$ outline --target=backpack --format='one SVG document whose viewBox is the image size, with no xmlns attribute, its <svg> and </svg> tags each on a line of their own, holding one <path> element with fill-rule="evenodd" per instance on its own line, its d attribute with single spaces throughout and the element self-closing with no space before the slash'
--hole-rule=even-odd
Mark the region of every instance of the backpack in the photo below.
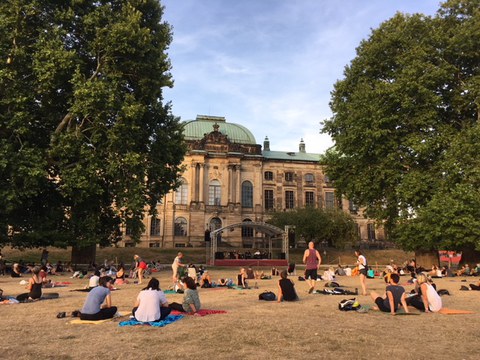
<svg viewBox="0 0 480 360">
<path fill-rule="evenodd" d="M 338 303 L 339 310 L 346 311 L 357 310 L 360 308 L 360 304 L 357 302 L 355 298 L 351 299 L 344 299 Z"/>
<path fill-rule="evenodd" d="M 263 293 L 259 294 L 259 300 L 271 301 L 275 301 L 276 300 L 276 296 L 273 292 L 269 291 L 264 291 Z"/>
</svg>

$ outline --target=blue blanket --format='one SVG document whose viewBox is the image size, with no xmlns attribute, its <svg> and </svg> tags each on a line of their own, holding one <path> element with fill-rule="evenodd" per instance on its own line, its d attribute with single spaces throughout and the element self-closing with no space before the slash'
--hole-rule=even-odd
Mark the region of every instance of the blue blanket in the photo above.
<svg viewBox="0 0 480 360">
<path fill-rule="evenodd" d="M 146 325 L 152 326 L 155 327 L 163 327 L 167 325 L 177 321 L 183 318 L 185 316 L 183 315 L 168 315 L 167 318 L 161 321 L 155 322 L 142 322 L 135 320 L 137 319 L 132 319 L 128 321 L 124 321 L 119 323 L 119 326 L 123 327 L 125 326 Z"/>
</svg>

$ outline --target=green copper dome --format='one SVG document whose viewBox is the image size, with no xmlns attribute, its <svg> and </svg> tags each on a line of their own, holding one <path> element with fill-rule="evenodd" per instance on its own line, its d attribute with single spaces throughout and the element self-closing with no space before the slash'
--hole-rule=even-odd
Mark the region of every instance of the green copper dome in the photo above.
<svg viewBox="0 0 480 360">
<path fill-rule="evenodd" d="M 233 123 L 227 123 L 224 117 L 197 115 L 197 119 L 184 122 L 184 135 L 186 140 L 199 140 L 203 138 L 205 134 L 208 134 L 214 131 L 214 125 L 218 124 L 218 129 L 222 134 L 227 135 L 229 140 L 233 143 L 250 144 L 256 144 L 255 138 L 251 132 L 248 129 L 241 125 Z"/>
</svg>

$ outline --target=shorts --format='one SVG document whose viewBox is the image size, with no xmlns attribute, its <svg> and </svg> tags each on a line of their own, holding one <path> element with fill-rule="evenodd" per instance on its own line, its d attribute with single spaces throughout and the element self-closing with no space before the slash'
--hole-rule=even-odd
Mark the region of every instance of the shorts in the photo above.
<svg viewBox="0 0 480 360">
<path fill-rule="evenodd" d="M 381 297 L 377 297 L 375 300 L 375 304 L 376 304 L 380 311 L 385 312 L 390 312 L 390 309 L 386 306 L 383 298 Z"/>
<path fill-rule="evenodd" d="M 361 268 L 363 269 L 359 269 L 359 274 L 364 274 L 362 275 L 367 276 L 367 273 L 368 269 L 366 268 Z"/>
<path fill-rule="evenodd" d="M 144 271 L 147 267 L 147 264 L 143 261 L 141 261 L 138 266 L 140 269 L 144 269 Z"/>
<path fill-rule="evenodd" d="M 317 280 L 318 274 L 317 275 L 317 270 L 316 268 L 314 269 L 306 269 L 305 272 L 305 279 L 308 280 L 308 279 L 313 280 Z"/>
</svg>

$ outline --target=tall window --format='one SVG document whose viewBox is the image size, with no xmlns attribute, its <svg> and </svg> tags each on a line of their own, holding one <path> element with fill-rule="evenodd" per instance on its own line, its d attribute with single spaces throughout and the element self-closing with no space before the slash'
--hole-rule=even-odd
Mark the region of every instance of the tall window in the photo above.
<svg viewBox="0 0 480 360">
<path fill-rule="evenodd" d="M 253 206 L 253 187 L 252 183 L 248 181 L 244 181 L 242 184 L 242 207 L 247 208 L 252 208 Z"/>
<path fill-rule="evenodd" d="M 209 199 L 208 204 L 210 205 L 214 205 L 218 206 L 221 205 L 221 189 L 220 182 L 217 180 L 212 180 L 209 185 Z"/>
<path fill-rule="evenodd" d="M 285 208 L 288 209 L 293 209 L 294 207 L 294 192 L 292 191 L 285 191 Z"/>
<path fill-rule="evenodd" d="M 375 229 L 375 225 L 371 223 L 369 223 L 368 225 L 367 223 L 367 228 L 368 240 L 370 241 L 374 241 L 376 240 Z"/>
<path fill-rule="evenodd" d="M 182 217 L 178 217 L 175 221 L 174 228 L 174 235 L 177 236 L 187 236 L 187 223 L 186 219 Z"/>
<path fill-rule="evenodd" d="M 176 193 L 176 198 L 175 203 L 178 204 L 186 205 L 187 204 L 188 192 L 188 184 L 184 178 L 181 178 L 181 185 L 177 188 Z"/>
<path fill-rule="evenodd" d="M 306 193 L 305 191 L 305 206 L 314 206 L 315 204 L 315 196 L 314 192 L 307 191 Z"/>
<path fill-rule="evenodd" d="M 358 208 L 356 204 L 352 201 L 350 199 L 349 204 L 349 209 L 350 213 L 355 214 L 359 213 L 358 212 Z"/>
<path fill-rule="evenodd" d="M 153 236 L 159 236 L 160 234 L 160 219 L 156 218 L 157 217 L 153 217 L 151 218 L 150 229 L 150 235 Z"/>
<path fill-rule="evenodd" d="M 335 207 L 335 197 L 334 192 L 325 192 L 325 207 L 328 209 L 334 209 Z"/>
<path fill-rule="evenodd" d="M 314 182 L 314 178 L 313 174 L 309 173 L 307 174 L 305 174 L 304 179 L 306 183 L 312 183 Z"/>
<path fill-rule="evenodd" d="M 242 226 L 242 237 L 253 237 L 253 228 L 249 226 Z M 246 219 L 242 221 L 245 222 L 251 222 L 251 220 L 250 219 Z"/>
<path fill-rule="evenodd" d="M 269 171 L 265 171 L 264 175 L 264 179 L 267 181 L 272 181 L 273 179 L 273 172 Z"/>
<path fill-rule="evenodd" d="M 285 181 L 292 182 L 290 181 L 294 181 L 294 173 L 292 172 L 286 172 L 285 175 Z"/>
<path fill-rule="evenodd" d="M 273 190 L 265 190 L 264 193 L 264 205 L 266 210 L 269 210 L 274 208 L 274 195 Z"/>
</svg>

